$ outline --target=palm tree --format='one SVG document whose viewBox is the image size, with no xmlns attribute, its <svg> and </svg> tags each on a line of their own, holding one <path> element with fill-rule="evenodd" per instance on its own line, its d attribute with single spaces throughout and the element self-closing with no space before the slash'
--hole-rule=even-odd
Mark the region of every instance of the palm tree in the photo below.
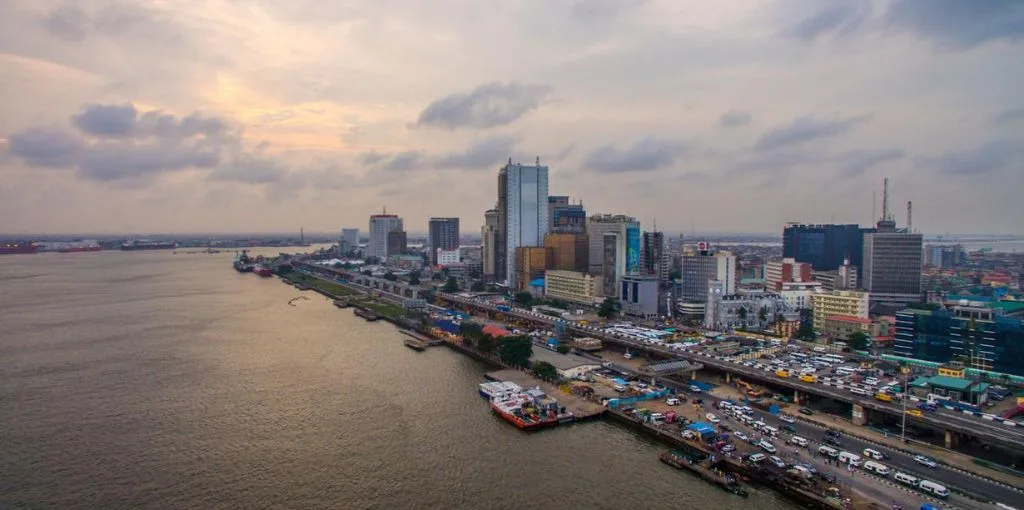
<svg viewBox="0 0 1024 510">
<path fill-rule="evenodd" d="M 764 325 L 767 320 L 767 310 L 766 306 L 762 306 L 758 312 L 759 325 L 760 329 L 764 329 Z"/>
</svg>

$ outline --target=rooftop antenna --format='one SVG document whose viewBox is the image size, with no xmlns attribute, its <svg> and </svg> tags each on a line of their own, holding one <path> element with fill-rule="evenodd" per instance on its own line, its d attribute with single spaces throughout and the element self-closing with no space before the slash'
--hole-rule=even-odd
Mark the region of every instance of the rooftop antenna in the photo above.
<svg viewBox="0 0 1024 510">
<path fill-rule="evenodd" d="M 871 221 L 875 221 L 877 210 L 877 189 L 873 189 L 872 202 L 872 210 Z"/>
<path fill-rule="evenodd" d="M 889 201 L 889 179 L 884 177 L 883 201 L 882 208 L 883 206 L 882 216 L 882 220 L 890 220 Z"/>
<path fill-rule="evenodd" d="M 386 212 L 386 206 L 382 206 L 382 214 L 384 215 L 388 214 Z"/>
<path fill-rule="evenodd" d="M 540 166 L 540 163 L 539 156 L 540 155 L 536 156 L 535 165 L 536 166 Z"/>
<path fill-rule="evenodd" d="M 907 205 L 907 229 L 908 233 L 913 233 L 912 220 L 912 202 L 908 200 Z"/>
</svg>

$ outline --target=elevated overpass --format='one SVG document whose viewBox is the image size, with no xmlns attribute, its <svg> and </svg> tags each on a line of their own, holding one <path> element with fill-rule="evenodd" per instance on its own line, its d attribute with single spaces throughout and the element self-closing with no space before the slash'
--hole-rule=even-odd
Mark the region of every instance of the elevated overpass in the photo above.
<svg viewBox="0 0 1024 510">
<path fill-rule="evenodd" d="M 797 402 L 802 396 L 817 395 L 853 405 L 855 422 L 858 414 L 867 410 L 903 417 L 903 405 L 878 401 L 871 397 L 862 398 L 836 388 L 813 383 L 805 383 L 796 379 L 775 377 L 773 373 L 754 369 L 726 361 L 717 356 L 689 351 L 679 351 L 652 346 L 619 333 L 610 333 L 594 328 L 567 322 L 567 329 L 570 333 L 597 338 L 601 340 L 630 348 L 643 350 L 675 359 L 683 359 L 730 374 L 742 375 L 748 381 L 774 385 L 794 390 Z M 989 443 L 1024 451 L 1024 428 L 984 419 L 972 415 L 944 410 L 926 413 L 920 418 L 911 418 L 945 432 L 947 443 L 951 443 L 955 434 L 975 437 Z M 439 298 L 452 303 L 551 327 L 557 322 L 556 318 L 521 309 L 498 310 L 496 305 L 449 293 L 437 293 Z"/>
</svg>

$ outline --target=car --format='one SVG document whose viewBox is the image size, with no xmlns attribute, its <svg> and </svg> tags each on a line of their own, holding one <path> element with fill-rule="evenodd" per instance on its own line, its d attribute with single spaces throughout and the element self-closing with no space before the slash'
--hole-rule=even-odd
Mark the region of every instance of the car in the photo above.
<svg viewBox="0 0 1024 510">
<path fill-rule="evenodd" d="M 773 455 L 769 457 L 769 461 L 774 465 L 779 468 L 784 468 L 786 467 L 786 463 L 780 458 L 776 456 Z"/>
<path fill-rule="evenodd" d="M 740 431 L 733 432 L 733 436 L 738 439 L 744 441 L 749 441 L 749 437 L 744 433 Z"/>
<path fill-rule="evenodd" d="M 795 423 L 795 419 L 791 416 L 790 415 L 782 414 L 779 419 L 783 422 L 790 423 Z"/>
<path fill-rule="evenodd" d="M 755 463 L 761 462 L 768 457 L 762 453 L 754 453 L 749 455 L 746 459 L 748 462 Z"/>
<path fill-rule="evenodd" d="M 796 433 L 796 428 L 791 424 L 787 424 L 782 427 L 782 428 L 788 432 L 792 433 Z"/>
<path fill-rule="evenodd" d="M 805 415 L 810 416 L 814 414 L 809 408 L 803 407 L 799 409 L 800 413 Z"/>
<path fill-rule="evenodd" d="M 825 435 L 829 437 L 834 437 L 836 438 L 841 437 L 841 433 L 838 430 L 830 428 L 826 430 Z"/>
<path fill-rule="evenodd" d="M 690 391 L 694 393 L 700 393 L 702 392 L 701 388 L 695 385 L 690 385 L 689 388 Z"/>
<path fill-rule="evenodd" d="M 669 406 L 676 406 L 681 404 L 681 403 L 680 399 L 676 398 L 669 398 L 664 402 Z"/>
<path fill-rule="evenodd" d="M 930 468 L 935 468 L 939 466 L 936 461 L 930 458 L 923 455 L 915 455 L 914 458 L 915 462 Z"/>
<path fill-rule="evenodd" d="M 707 413 L 706 415 L 706 419 L 713 424 L 717 424 L 720 422 L 719 418 L 715 415 L 711 413 Z"/>
<path fill-rule="evenodd" d="M 838 447 L 842 446 L 841 445 L 840 441 L 834 437 L 830 436 L 826 436 L 823 440 L 824 443 L 827 444 Z"/>
<path fill-rule="evenodd" d="M 923 413 L 921 410 L 915 409 L 909 409 L 905 411 L 906 414 L 912 416 L 919 418 L 923 417 Z"/>
<path fill-rule="evenodd" d="M 775 446 L 769 442 L 765 440 L 761 440 L 757 446 L 769 453 L 775 454 L 777 450 Z"/>
<path fill-rule="evenodd" d="M 731 444 L 727 444 L 723 446 L 722 445 L 721 451 L 724 452 L 731 452 L 736 450 L 735 446 Z"/>
<path fill-rule="evenodd" d="M 805 462 L 799 465 L 808 471 L 812 474 L 817 474 L 818 472 L 814 466 L 810 463 Z"/>
</svg>

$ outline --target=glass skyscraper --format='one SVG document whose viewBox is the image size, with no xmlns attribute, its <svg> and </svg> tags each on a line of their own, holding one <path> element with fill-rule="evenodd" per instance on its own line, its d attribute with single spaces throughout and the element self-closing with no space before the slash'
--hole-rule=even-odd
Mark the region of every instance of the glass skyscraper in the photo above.
<svg viewBox="0 0 1024 510">
<path fill-rule="evenodd" d="M 844 259 L 849 259 L 851 265 L 857 267 L 859 273 L 863 265 L 863 237 L 865 233 L 874 232 L 873 228 L 863 228 L 855 224 L 787 224 L 783 233 L 783 258 L 792 258 L 799 262 L 810 263 L 814 271 L 833 271 L 843 265 Z"/>
<path fill-rule="evenodd" d="M 549 227 L 548 209 L 548 167 L 539 165 L 524 165 L 510 162 L 499 171 L 499 194 L 498 207 L 500 236 L 504 240 L 499 246 L 500 251 L 497 255 L 498 262 L 504 266 L 503 278 L 507 286 L 512 287 L 515 281 L 515 252 L 517 247 L 535 247 L 542 246 Z"/>
</svg>

